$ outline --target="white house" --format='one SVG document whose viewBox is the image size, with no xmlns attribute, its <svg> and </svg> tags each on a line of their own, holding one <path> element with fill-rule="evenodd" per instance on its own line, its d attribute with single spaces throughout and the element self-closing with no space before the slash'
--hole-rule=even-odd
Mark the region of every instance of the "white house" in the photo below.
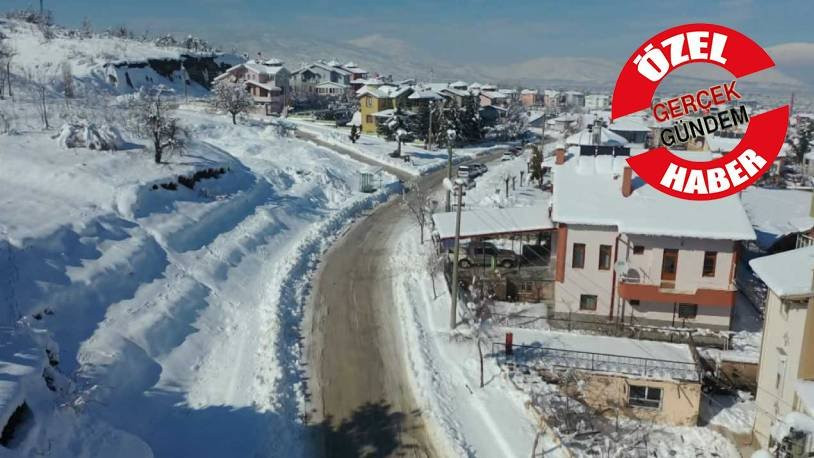
<svg viewBox="0 0 814 458">
<path fill-rule="evenodd" d="M 729 329 L 736 292 L 734 280 L 738 241 L 755 239 L 755 233 L 737 196 L 708 201 L 690 201 L 671 197 L 641 182 L 626 165 L 625 157 L 579 157 L 578 147 L 571 147 L 572 158 L 566 161 L 564 149 L 556 152 L 558 165 L 554 166 L 552 218 L 557 224 L 556 273 L 554 315 L 587 321 L 620 321 L 631 323 L 718 329 Z"/>
<path fill-rule="evenodd" d="M 769 288 L 764 311 L 764 323 L 756 398 L 757 407 L 753 433 L 762 447 L 795 448 L 800 452 L 796 456 L 810 456 L 814 449 L 814 354 L 814 251 L 813 246 L 755 259 L 749 262 L 753 270 Z"/>
</svg>

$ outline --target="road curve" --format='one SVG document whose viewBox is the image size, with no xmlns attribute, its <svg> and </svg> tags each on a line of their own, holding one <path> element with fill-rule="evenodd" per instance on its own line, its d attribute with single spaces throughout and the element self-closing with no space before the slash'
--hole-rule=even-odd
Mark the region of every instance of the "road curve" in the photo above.
<svg viewBox="0 0 814 458">
<path fill-rule="evenodd" d="M 308 417 L 316 432 L 314 438 L 316 455 L 326 457 L 387 456 L 432 457 L 437 456 L 427 433 L 426 426 L 409 385 L 404 352 L 400 345 L 400 329 L 394 308 L 387 259 L 398 229 L 409 216 L 396 196 L 378 207 L 370 214 L 353 225 L 324 256 L 314 282 L 308 310 L 309 317 L 306 323 L 306 350 L 308 359 L 310 399 Z M 439 186 L 447 171 L 440 170 L 421 179 L 421 186 L 428 188 Z M 503 152 L 493 152 L 481 159 L 490 160 Z"/>
</svg>

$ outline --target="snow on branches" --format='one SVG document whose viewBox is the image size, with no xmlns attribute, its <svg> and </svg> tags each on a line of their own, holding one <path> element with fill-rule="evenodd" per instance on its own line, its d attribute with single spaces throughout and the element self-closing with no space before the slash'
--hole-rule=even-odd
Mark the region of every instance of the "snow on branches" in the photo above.
<svg viewBox="0 0 814 458">
<path fill-rule="evenodd" d="M 225 80 L 221 80 L 214 85 L 212 103 L 215 108 L 229 113 L 232 117 L 233 124 L 236 124 L 236 118 L 238 114 L 245 113 L 251 108 L 254 102 L 252 97 L 246 90 L 243 82 L 230 82 Z"/>
</svg>

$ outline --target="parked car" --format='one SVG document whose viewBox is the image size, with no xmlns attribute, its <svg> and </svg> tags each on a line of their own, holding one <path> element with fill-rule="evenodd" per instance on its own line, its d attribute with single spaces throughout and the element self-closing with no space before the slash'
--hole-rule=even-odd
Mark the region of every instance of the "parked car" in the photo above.
<svg viewBox="0 0 814 458">
<path fill-rule="evenodd" d="M 484 164 L 480 163 L 475 163 L 470 165 L 471 168 L 477 171 L 478 176 L 483 174 L 487 172 L 488 171 L 488 167 Z"/>
<path fill-rule="evenodd" d="M 508 151 L 504 153 L 501 158 L 501 161 L 509 161 L 515 159 L 515 156 L 512 152 Z"/>
<path fill-rule="evenodd" d="M 500 249 L 490 242 L 471 242 L 461 247 L 459 255 L 458 265 L 462 268 L 469 268 L 473 266 L 491 266 L 494 259 L 494 265 L 506 268 L 510 268 L 516 265 L 517 261 L 517 256 L 512 250 Z"/>
</svg>

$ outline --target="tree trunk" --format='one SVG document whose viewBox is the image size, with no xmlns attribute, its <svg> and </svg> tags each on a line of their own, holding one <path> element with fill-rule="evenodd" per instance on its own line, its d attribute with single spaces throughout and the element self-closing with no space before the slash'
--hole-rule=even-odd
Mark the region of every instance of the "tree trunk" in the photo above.
<svg viewBox="0 0 814 458">
<path fill-rule="evenodd" d="M 420 244 L 422 244 L 423 246 L 424 240 L 424 224 L 420 224 Z"/>
<path fill-rule="evenodd" d="M 156 164 L 160 164 L 162 159 L 162 149 L 159 143 L 155 141 L 154 146 L 154 160 Z"/>
<path fill-rule="evenodd" d="M 9 97 L 13 97 L 11 80 L 10 75 L 10 58 L 6 63 L 6 81 L 8 88 L 8 93 Z"/>
<path fill-rule="evenodd" d="M 477 342 L 478 346 L 478 349 L 480 361 L 480 388 L 483 388 L 484 384 L 484 367 L 483 354 L 481 346 L 481 341 L 479 338 Z"/>
<path fill-rule="evenodd" d="M 236 113 L 231 113 L 234 126 L 235 124 L 236 126 Z"/>
</svg>

